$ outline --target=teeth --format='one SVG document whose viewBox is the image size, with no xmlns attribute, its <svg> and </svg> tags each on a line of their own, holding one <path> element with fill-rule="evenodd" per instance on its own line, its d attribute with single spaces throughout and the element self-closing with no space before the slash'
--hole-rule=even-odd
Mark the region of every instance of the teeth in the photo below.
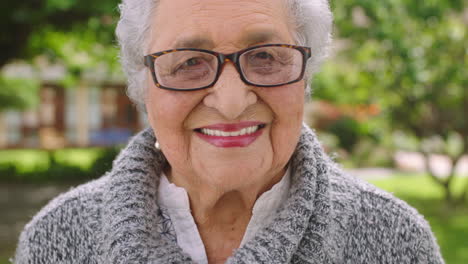
<svg viewBox="0 0 468 264">
<path fill-rule="evenodd" d="M 259 129 L 259 126 L 253 126 L 245 128 L 237 131 L 226 132 L 226 131 L 215 130 L 204 128 L 201 129 L 201 132 L 204 134 L 212 136 L 218 136 L 229 137 L 240 136 L 248 134 L 251 134 L 255 132 Z"/>
</svg>

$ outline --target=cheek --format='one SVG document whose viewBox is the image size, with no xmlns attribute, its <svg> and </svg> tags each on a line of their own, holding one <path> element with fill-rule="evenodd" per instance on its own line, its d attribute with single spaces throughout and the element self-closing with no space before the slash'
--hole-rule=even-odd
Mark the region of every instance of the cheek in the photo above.
<svg viewBox="0 0 468 264">
<path fill-rule="evenodd" d="M 186 133 L 183 124 L 191 108 L 190 103 L 179 97 L 184 95 L 173 94 L 177 92 L 163 90 L 152 86 L 152 91 L 148 91 L 148 96 L 146 101 L 146 105 L 149 121 L 152 128 L 164 154 L 172 166 L 175 161 L 186 160 L 187 147 Z"/>
<path fill-rule="evenodd" d="M 192 104 L 185 99 L 183 99 L 184 95 L 176 94 L 177 92 L 154 88 L 153 91 L 149 91 L 146 105 L 148 114 L 149 121 L 165 155 L 170 161 L 177 157 L 182 160 L 185 159 L 180 155 L 187 152 L 186 148 L 187 144 L 186 136 L 187 132 L 184 128 L 184 122 L 191 109 L 193 109 Z"/>
<path fill-rule="evenodd" d="M 263 97 L 265 102 L 272 110 L 275 116 L 276 121 L 277 125 L 281 126 L 286 131 L 292 129 L 294 125 L 298 126 L 302 123 L 304 103 L 304 87 L 302 82 L 291 85 L 285 86 L 275 88 L 269 91 L 264 89 Z"/>
<path fill-rule="evenodd" d="M 179 92 L 163 90 L 161 89 L 155 88 L 148 92 L 148 98 L 146 104 L 149 118 L 152 126 L 157 132 L 161 132 L 166 129 L 175 132 L 174 128 L 182 128 L 185 120 L 192 110 L 196 105 L 195 101 L 190 99 L 187 95 Z"/>
<path fill-rule="evenodd" d="M 155 87 L 151 87 L 147 94 L 146 106 L 150 123 L 165 155 L 171 163 L 178 161 L 185 161 L 190 147 L 190 135 L 192 131 L 186 127 L 187 120 L 191 114 L 200 102 L 203 97 L 203 92 L 180 92 L 160 89 Z"/>
<path fill-rule="evenodd" d="M 269 97 L 265 98 L 273 111 L 275 116 L 275 120 L 272 126 L 271 137 L 273 150 L 274 150 L 277 162 L 283 163 L 288 161 L 295 148 L 300 135 L 303 119 L 304 97 L 304 88 L 303 82 L 283 87 L 278 87 L 278 89 L 269 94 Z"/>
</svg>

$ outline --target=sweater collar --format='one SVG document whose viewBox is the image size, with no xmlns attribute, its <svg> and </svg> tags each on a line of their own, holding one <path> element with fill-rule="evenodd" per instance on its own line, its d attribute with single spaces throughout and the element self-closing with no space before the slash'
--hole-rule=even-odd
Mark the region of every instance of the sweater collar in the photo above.
<svg viewBox="0 0 468 264">
<path fill-rule="evenodd" d="M 152 130 L 148 128 L 134 137 L 127 146 L 119 155 L 114 162 L 112 171 L 107 174 L 108 180 L 103 198 L 103 242 L 102 254 L 104 263 L 191 263 L 189 257 L 180 249 L 176 243 L 159 235 L 156 229 L 158 208 L 157 195 L 159 176 L 167 162 L 161 152 L 154 148 L 155 137 Z M 327 176 L 329 160 L 320 146 L 314 134 L 308 127 L 304 125 L 301 132 L 301 136 L 291 162 L 292 175 L 289 196 L 270 225 L 260 230 L 254 238 L 237 250 L 227 263 L 288 263 L 298 249 L 300 242 L 306 231 L 316 233 L 310 244 L 317 256 L 323 254 L 323 241 L 326 232 L 329 203 L 327 198 L 328 186 Z"/>
</svg>

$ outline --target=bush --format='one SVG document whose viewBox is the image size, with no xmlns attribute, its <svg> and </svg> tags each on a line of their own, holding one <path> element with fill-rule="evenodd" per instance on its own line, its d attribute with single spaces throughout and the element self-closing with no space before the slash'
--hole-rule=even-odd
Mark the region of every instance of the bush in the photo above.
<svg viewBox="0 0 468 264">
<path fill-rule="evenodd" d="M 364 126 L 360 125 L 362 124 L 350 117 L 345 116 L 330 125 L 327 129 L 327 131 L 337 136 L 339 141 L 339 146 L 349 152 L 351 152 L 353 148 L 358 142 L 360 138 L 364 137 L 369 136 L 368 131 L 366 131 Z"/>
<path fill-rule="evenodd" d="M 116 147 L 112 147 L 104 149 L 103 149 L 99 156 L 93 163 L 90 169 L 90 173 L 91 172 L 93 177 L 98 177 L 102 175 L 108 171 L 112 168 L 112 164 L 114 160 L 118 154 L 120 150 L 120 148 Z"/>
<path fill-rule="evenodd" d="M 0 151 L 0 181 L 41 183 L 44 182 L 68 182 L 90 180 L 100 176 L 112 168 L 112 162 L 118 153 L 120 148 L 114 147 L 108 148 L 72 149 L 65 149 L 48 151 L 42 150 L 6 150 Z M 30 157 L 29 162 L 25 162 L 25 156 Z"/>
</svg>

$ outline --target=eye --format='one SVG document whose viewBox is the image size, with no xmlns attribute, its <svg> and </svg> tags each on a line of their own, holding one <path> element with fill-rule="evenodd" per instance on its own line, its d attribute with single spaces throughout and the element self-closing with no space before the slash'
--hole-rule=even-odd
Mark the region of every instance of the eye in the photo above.
<svg viewBox="0 0 468 264">
<path fill-rule="evenodd" d="M 201 63 L 199 58 L 191 58 L 187 60 L 182 66 L 186 66 L 190 67 L 191 66 L 195 66 Z"/>
<path fill-rule="evenodd" d="M 253 53 L 248 57 L 250 62 L 253 63 L 263 63 L 267 61 L 274 61 L 275 59 L 275 57 L 270 53 L 266 51 L 260 51 Z"/>
<path fill-rule="evenodd" d="M 209 66 L 204 58 L 197 57 L 193 57 L 188 59 L 187 59 L 182 62 L 174 67 L 173 66 L 172 74 L 184 74 L 187 72 L 191 72 L 203 69 Z"/>
<path fill-rule="evenodd" d="M 263 52 L 259 52 L 255 54 L 254 53 L 254 58 L 256 59 L 260 59 L 264 60 L 269 59 L 273 59 L 273 56 L 270 54 L 264 51 Z"/>
</svg>

